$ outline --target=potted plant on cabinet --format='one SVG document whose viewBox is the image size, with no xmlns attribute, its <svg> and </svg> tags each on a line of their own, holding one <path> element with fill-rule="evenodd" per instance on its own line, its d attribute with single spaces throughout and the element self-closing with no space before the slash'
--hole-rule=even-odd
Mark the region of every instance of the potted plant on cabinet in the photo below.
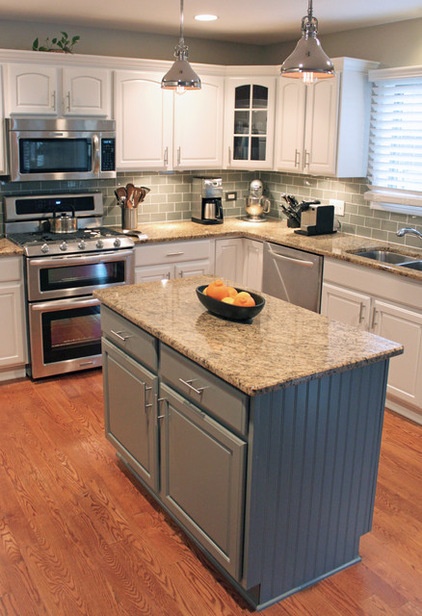
<svg viewBox="0 0 422 616">
<path fill-rule="evenodd" d="M 44 44 L 40 45 L 38 37 L 34 40 L 32 46 L 32 50 L 37 51 L 57 52 L 62 53 L 73 53 L 73 49 L 76 43 L 78 43 L 80 39 L 80 35 L 76 35 L 71 38 L 69 36 L 65 31 L 60 31 L 61 38 L 57 37 L 52 38 L 51 40 L 47 37 Z"/>
</svg>

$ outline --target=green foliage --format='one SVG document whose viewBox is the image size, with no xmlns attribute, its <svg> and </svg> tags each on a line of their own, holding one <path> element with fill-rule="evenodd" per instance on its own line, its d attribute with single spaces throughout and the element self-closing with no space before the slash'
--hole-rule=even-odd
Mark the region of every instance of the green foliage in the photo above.
<svg viewBox="0 0 422 616">
<path fill-rule="evenodd" d="M 47 36 L 44 43 L 40 45 L 38 37 L 34 40 L 32 46 L 32 50 L 37 51 L 56 51 L 60 50 L 66 53 L 72 53 L 75 45 L 80 39 L 79 35 L 74 36 L 70 39 L 68 33 L 61 31 L 61 37 L 55 37 L 50 40 Z"/>
</svg>

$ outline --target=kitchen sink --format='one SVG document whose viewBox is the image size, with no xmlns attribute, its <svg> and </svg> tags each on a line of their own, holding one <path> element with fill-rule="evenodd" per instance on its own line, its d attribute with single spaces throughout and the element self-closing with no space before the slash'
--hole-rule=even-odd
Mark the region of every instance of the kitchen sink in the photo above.
<svg viewBox="0 0 422 616">
<path fill-rule="evenodd" d="M 388 250 L 384 250 L 379 250 L 353 251 L 354 255 L 374 260 L 387 264 L 398 265 L 410 262 L 417 260 L 409 256 Z"/>
<path fill-rule="evenodd" d="M 420 271 L 422 271 L 422 260 L 417 260 L 410 262 L 406 262 L 399 264 L 402 267 L 404 267 Z"/>
</svg>

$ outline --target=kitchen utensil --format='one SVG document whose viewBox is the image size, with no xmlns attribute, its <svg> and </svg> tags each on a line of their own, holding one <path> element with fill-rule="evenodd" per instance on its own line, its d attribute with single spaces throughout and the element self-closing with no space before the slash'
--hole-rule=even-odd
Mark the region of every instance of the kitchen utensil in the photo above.
<svg viewBox="0 0 422 616">
<path fill-rule="evenodd" d="M 134 206 L 134 198 L 135 186 L 131 183 L 127 183 L 126 188 L 127 196 L 126 207 L 131 208 L 135 207 Z"/>
<path fill-rule="evenodd" d="M 114 193 L 118 202 L 120 203 L 123 199 L 126 200 L 127 196 L 126 188 L 124 187 L 119 187 L 115 189 Z"/>
</svg>

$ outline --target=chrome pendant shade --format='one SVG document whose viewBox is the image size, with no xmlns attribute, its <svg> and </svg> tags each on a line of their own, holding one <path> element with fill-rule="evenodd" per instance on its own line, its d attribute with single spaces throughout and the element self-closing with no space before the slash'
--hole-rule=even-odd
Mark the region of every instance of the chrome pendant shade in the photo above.
<svg viewBox="0 0 422 616">
<path fill-rule="evenodd" d="M 175 48 L 174 54 L 176 60 L 170 69 L 162 79 L 161 88 L 175 90 L 181 93 L 187 90 L 196 90 L 201 89 L 201 80 L 192 68 L 188 61 L 188 48 L 184 41 L 183 23 L 184 21 L 183 4 L 183 0 L 180 1 L 180 34 L 179 41 Z"/>
<path fill-rule="evenodd" d="M 302 18 L 302 37 L 297 44 L 294 50 L 283 63 L 281 67 L 281 75 L 285 77 L 301 79 L 306 83 L 312 83 L 319 79 L 332 78 L 335 74 L 334 67 L 332 62 L 322 49 L 321 44 L 317 37 L 318 31 L 318 21 L 313 15 L 312 0 L 308 0 L 308 11 L 306 16 Z"/>
</svg>

